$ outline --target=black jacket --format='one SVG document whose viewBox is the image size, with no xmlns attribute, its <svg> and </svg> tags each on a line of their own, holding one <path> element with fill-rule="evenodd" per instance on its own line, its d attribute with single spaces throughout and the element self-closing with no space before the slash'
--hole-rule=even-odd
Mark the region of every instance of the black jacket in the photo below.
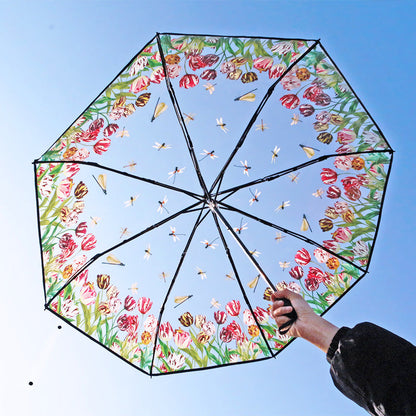
<svg viewBox="0 0 416 416">
<path fill-rule="evenodd" d="M 330 372 L 335 385 L 342 393 L 372 414 L 378 416 L 383 415 L 416 415 L 416 347 L 404 339 L 376 325 L 369 323 L 361 323 L 352 328 L 342 327 L 336 334 L 327 353 L 327 359 L 331 366 Z"/>
</svg>

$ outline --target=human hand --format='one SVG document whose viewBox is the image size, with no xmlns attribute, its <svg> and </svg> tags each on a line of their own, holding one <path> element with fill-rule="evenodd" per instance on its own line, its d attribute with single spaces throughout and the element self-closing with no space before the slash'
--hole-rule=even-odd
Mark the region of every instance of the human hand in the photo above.
<svg viewBox="0 0 416 416">
<path fill-rule="evenodd" d="M 289 317 L 285 316 L 295 310 L 297 315 L 297 319 L 292 324 L 290 328 L 287 332 L 287 335 L 297 337 L 303 337 L 303 328 L 307 327 L 317 316 L 307 302 L 299 294 L 287 289 L 276 291 L 272 296 L 273 301 L 271 314 L 279 328 L 289 321 Z M 285 306 L 284 301 L 279 299 L 283 298 L 288 299 L 293 306 Z"/>
<path fill-rule="evenodd" d="M 284 315 L 295 309 L 298 317 L 291 326 L 286 335 L 304 338 L 318 347 L 326 353 L 333 338 L 339 328 L 318 315 L 313 310 L 305 300 L 299 295 L 285 288 L 284 290 L 273 293 L 272 298 L 273 302 L 272 307 L 271 314 L 279 328 L 290 319 Z M 284 302 L 280 300 L 275 300 L 279 298 L 286 298 L 291 302 L 292 306 L 284 306 Z"/>
</svg>

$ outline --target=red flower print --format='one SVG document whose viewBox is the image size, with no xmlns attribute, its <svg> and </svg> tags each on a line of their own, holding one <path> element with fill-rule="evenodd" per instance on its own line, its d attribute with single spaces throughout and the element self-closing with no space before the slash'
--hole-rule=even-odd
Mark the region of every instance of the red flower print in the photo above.
<svg viewBox="0 0 416 416">
<path fill-rule="evenodd" d="M 337 174 L 334 170 L 327 168 L 323 168 L 321 174 L 321 179 L 324 184 L 332 184 L 336 182 L 337 180 L 338 175 Z"/>
<path fill-rule="evenodd" d="M 113 123 L 111 124 L 109 124 L 104 130 L 103 134 L 105 137 L 109 137 L 110 136 L 114 133 L 116 132 L 119 127 L 117 124 Z"/>
<path fill-rule="evenodd" d="M 229 327 L 223 327 L 220 333 L 220 338 L 223 342 L 228 343 L 233 339 L 233 333 L 227 328 Z"/>
<path fill-rule="evenodd" d="M 202 78 L 200 79 L 208 80 L 212 80 L 216 78 L 217 76 L 216 70 L 212 69 L 207 69 L 202 72 L 200 76 Z"/>
<path fill-rule="evenodd" d="M 87 224 L 86 222 L 83 222 L 79 223 L 75 230 L 75 234 L 77 237 L 81 237 L 85 235 L 87 231 Z"/>
<path fill-rule="evenodd" d="M 179 86 L 184 88 L 187 89 L 194 87 L 199 83 L 199 79 L 197 75 L 193 74 L 186 74 L 181 78 L 179 82 Z"/>
<path fill-rule="evenodd" d="M 289 271 L 289 275 L 293 278 L 298 280 L 303 277 L 304 273 L 303 268 L 299 266 L 295 266 Z"/>
<path fill-rule="evenodd" d="M 311 258 L 311 257 L 308 251 L 304 248 L 300 249 L 302 250 L 298 250 L 295 256 L 295 259 L 296 263 L 302 266 L 304 266 L 308 264 L 310 262 Z"/>
<path fill-rule="evenodd" d="M 191 55 L 189 58 L 188 63 L 189 67 L 194 71 L 195 71 L 198 69 L 204 68 L 206 65 L 202 56 L 200 55 Z"/>
<path fill-rule="evenodd" d="M 267 71 L 272 67 L 273 63 L 273 58 L 267 57 L 259 57 L 253 61 L 253 67 L 259 71 L 260 72 Z"/>
<path fill-rule="evenodd" d="M 137 78 L 136 78 L 131 85 L 129 91 L 133 93 L 137 93 L 143 90 L 146 90 L 149 85 L 150 85 L 150 81 L 149 77 L 145 76 L 141 76 Z"/>
<path fill-rule="evenodd" d="M 122 331 L 127 331 L 129 324 L 128 316 L 125 314 L 120 316 L 119 317 L 117 320 L 117 324 L 118 328 Z"/>
<path fill-rule="evenodd" d="M 239 301 L 237 300 L 233 300 L 229 302 L 228 302 L 226 306 L 226 310 L 229 315 L 232 316 L 238 316 L 240 312 L 241 306 Z"/>
<path fill-rule="evenodd" d="M 298 97 L 296 95 L 292 94 L 287 94 L 280 98 L 282 105 L 289 109 L 294 109 L 299 105 L 300 101 Z"/>
<path fill-rule="evenodd" d="M 128 295 L 129 296 L 126 296 L 124 303 L 124 308 L 128 311 L 132 311 L 136 306 L 136 302 L 133 297 Z"/>
<path fill-rule="evenodd" d="M 222 311 L 216 311 L 214 314 L 214 318 L 218 325 L 224 324 L 227 318 L 227 316 L 226 312 Z"/>
<path fill-rule="evenodd" d="M 104 138 L 100 140 L 93 146 L 93 148 L 94 152 L 100 155 L 108 150 L 109 147 L 111 143 L 111 140 L 108 138 Z"/>
<path fill-rule="evenodd" d="M 329 198 L 334 199 L 336 199 L 340 197 L 341 195 L 341 191 L 338 187 L 333 185 L 328 188 L 326 196 Z"/>
<path fill-rule="evenodd" d="M 145 297 L 141 297 L 137 302 L 137 306 L 140 313 L 142 314 L 146 314 L 151 308 L 153 303 L 149 298 Z"/>
<path fill-rule="evenodd" d="M 345 243 L 351 241 L 352 235 L 352 233 L 348 227 L 343 227 L 345 228 L 338 228 L 332 235 L 333 239 L 337 242 L 341 243 Z"/>
<path fill-rule="evenodd" d="M 81 243 L 81 249 L 85 251 L 87 251 L 95 248 L 97 241 L 94 235 L 93 234 L 89 234 L 85 236 Z"/>
</svg>

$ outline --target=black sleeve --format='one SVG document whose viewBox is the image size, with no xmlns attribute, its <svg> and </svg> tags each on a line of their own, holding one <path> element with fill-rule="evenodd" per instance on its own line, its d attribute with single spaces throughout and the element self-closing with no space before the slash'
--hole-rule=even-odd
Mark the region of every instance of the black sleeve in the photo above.
<svg viewBox="0 0 416 416">
<path fill-rule="evenodd" d="M 346 396 L 368 411 L 371 415 L 416 415 L 416 347 L 404 339 L 376 325 L 369 323 L 361 323 L 352 328 L 342 327 L 336 334 L 327 353 L 327 359 L 331 366 L 330 373 L 336 387 Z"/>
</svg>

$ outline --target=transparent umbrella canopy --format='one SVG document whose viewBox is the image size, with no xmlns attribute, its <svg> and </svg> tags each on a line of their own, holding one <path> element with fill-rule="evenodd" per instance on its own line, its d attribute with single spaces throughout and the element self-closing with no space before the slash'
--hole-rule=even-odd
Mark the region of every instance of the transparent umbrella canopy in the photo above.
<svg viewBox="0 0 416 416">
<path fill-rule="evenodd" d="M 273 289 L 287 288 L 301 294 L 320 315 L 346 294 L 368 270 L 379 223 L 393 151 L 367 110 L 318 40 L 196 35 L 158 33 L 118 74 L 42 156 L 34 161 L 45 305 L 47 309 L 121 359 L 147 374 L 160 375 L 275 358 L 293 339 L 280 332 L 269 314 Z"/>
</svg>

